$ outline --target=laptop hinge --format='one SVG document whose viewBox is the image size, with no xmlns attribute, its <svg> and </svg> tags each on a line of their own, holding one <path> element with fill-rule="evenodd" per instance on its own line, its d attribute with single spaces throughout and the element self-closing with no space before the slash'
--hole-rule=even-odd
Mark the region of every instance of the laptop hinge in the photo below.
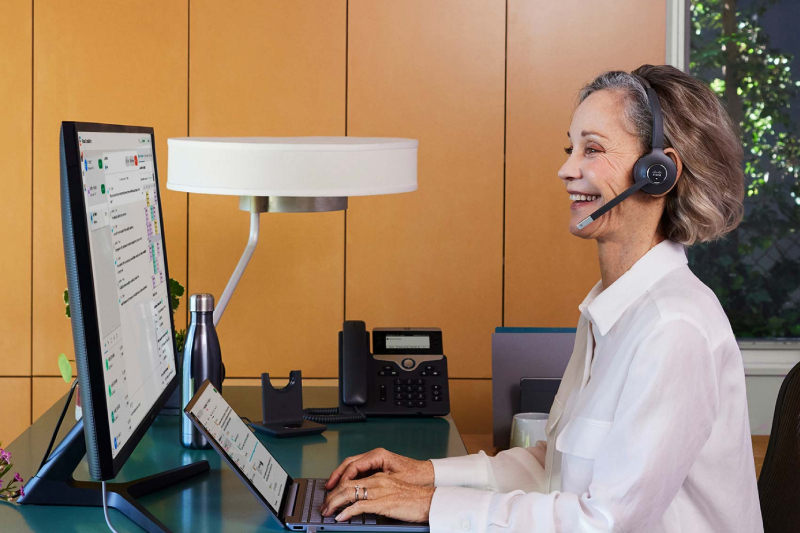
<svg viewBox="0 0 800 533">
<path fill-rule="evenodd" d="M 293 516 L 296 502 L 296 499 L 299 487 L 299 483 L 293 483 L 287 504 L 286 509 L 285 516 Z"/>
</svg>

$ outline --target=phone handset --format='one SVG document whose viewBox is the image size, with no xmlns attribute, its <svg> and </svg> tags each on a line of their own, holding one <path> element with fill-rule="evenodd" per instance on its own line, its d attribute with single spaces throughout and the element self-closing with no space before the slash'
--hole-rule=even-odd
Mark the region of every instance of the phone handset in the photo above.
<svg viewBox="0 0 800 533">
<path fill-rule="evenodd" d="M 357 406 L 366 404 L 368 399 L 367 374 L 369 353 L 369 334 L 366 330 L 366 324 L 362 321 L 346 321 L 343 325 L 340 350 L 340 366 L 339 370 L 341 399 L 340 406 Z"/>
<path fill-rule="evenodd" d="M 342 330 L 339 334 L 339 408 L 310 408 L 304 409 L 303 419 L 325 424 L 366 421 L 366 416 L 357 408 L 368 402 L 368 385 L 367 381 L 369 357 L 369 334 L 366 330 L 366 324 L 362 321 L 345 321 Z"/>
</svg>

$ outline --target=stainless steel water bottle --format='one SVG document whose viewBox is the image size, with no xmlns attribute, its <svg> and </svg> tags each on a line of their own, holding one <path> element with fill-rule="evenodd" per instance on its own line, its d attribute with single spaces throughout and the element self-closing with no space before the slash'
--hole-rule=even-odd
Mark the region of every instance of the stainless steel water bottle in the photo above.
<svg viewBox="0 0 800 533">
<path fill-rule="evenodd" d="M 181 413 L 203 383 L 207 378 L 221 393 L 224 374 L 220 345 L 213 321 L 214 299 L 212 294 L 193 294 L 189 298 L 190 324 L 184 348 L 181 377 Z M 181 442 L 184 447 L 195 449 L 208 449 L 212 446 L 207 440 L 193 425 L 186 415 L 182 413 L 181 430 Z"/>
</svg>

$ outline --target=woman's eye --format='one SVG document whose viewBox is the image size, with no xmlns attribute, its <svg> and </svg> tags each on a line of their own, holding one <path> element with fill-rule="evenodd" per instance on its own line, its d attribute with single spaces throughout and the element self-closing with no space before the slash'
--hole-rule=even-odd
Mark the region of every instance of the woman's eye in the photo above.
<svg viewBox="0 0 800 533">
<path fill-rule="evenodd" d="M 568 148 L 564 148 L 565 153 L 568 155 L 572 155 L 573 151 L 573 148 L 571 147 L 566 147 Z"/>
<path fill-rule="evenodd" d="M 595 153 L 599 153 L 599 150 L 589 147 L 586 148 L 586 153 L 589 154 Z"/>
</svg>

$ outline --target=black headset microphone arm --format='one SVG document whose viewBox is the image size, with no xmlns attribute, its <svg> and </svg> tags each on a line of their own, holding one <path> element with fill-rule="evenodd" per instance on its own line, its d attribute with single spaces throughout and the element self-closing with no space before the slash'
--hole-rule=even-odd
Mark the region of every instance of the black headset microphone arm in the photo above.
<svg viewBox="0 0 800 533">
<path fill-rule="evenodd" d="M 582 229 L 594 221 L 637 191 L 651 182 L 646 179 L 638 181 L 632 186 L 624 191 L 609 202 L 604 205 L 578 224 L 577 229 Z"/>
</svg>

